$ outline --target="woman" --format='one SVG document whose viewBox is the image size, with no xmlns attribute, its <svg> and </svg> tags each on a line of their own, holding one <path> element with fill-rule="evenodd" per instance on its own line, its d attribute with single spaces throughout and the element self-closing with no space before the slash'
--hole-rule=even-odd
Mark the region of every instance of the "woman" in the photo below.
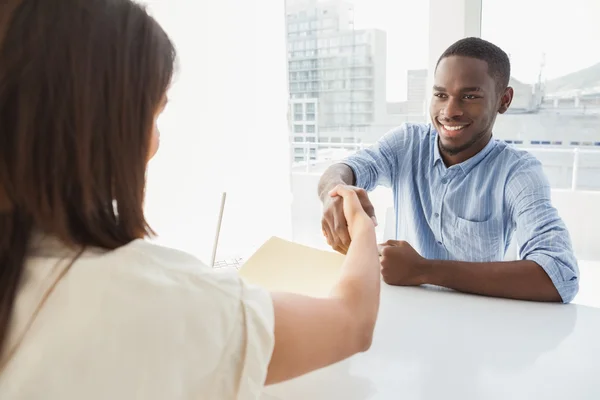
<svg viewBox="0 0 600 400">
<path fill-rule="evenodd" d="M 270 293 L 244 283 L 239 277 L 216 274 L 189 255 L 143 241 L 153 233 L 144 219 L 143 208 L 146 165 L 158 148 L 156 121 L 166 104 L 166 93 L 173 74 L 175 51 L 167 35 L 141 7 L 129 0 L 4 0 L 0 6 L 0 399 L 200 399 L 258 398 L 263 385 L 283 381 L 341 360 L 370 347 L 379 301 L 379 263 L 373 223 L 363 211 L 354 192 L 340 186 L 330 194 L 342 198 L 352 240 L 340 279 L 328 299 L 319 299 L 285 293 Z"/>
</svg>

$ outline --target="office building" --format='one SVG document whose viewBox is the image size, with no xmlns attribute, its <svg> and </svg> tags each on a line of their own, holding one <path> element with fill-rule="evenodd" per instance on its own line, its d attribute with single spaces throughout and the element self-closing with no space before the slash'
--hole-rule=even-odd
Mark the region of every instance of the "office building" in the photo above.
<svg viewBox="0 0 600 400">
<path fill-rule="evenodd" d="M 343 143 L 354 144 L 361 141 L 361 132 L 367 131 L 370 126 L 386 115 L 386 33 L 379 30 L 354 30 L 352 3 L 340 0 L 325 1 L 305 0 L 289 0 L 286 5 L 290 102 L 290 131 L 294 161 L 299 162 L 317 159 L 319 143 Z"/>
<path fill-rule="evenodd" d="M 408 113 L 416 115 L 426 114 L 426 108 L 427 100 L 426 102 L 428 72 L 427 69 L 421 69 L 417 70 L 409 70 L 407 73 L 407 91 Z"/>
</svg>

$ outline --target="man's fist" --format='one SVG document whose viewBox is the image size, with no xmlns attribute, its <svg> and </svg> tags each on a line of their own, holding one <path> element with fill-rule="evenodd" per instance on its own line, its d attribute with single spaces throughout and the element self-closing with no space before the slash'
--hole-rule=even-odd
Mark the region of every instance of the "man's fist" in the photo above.
<svg viewBox="0 0 600 400">
<path fill-rule="evenodd" d="M 426 283 L 425 259 L 418 254 L 411 245 L 403 241 L 390 240 L 379 246 L 380 254 L 381 271 L 384 282 L 391 285 L 402 286 L 418 286 Z"/>
</svg>

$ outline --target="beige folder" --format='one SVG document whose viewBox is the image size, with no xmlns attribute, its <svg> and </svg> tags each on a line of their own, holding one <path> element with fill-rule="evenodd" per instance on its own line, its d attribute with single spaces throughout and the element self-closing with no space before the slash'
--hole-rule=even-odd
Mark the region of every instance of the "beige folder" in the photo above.
<svg viewBox="0 0 600 400">
<path fill-rule="evenodd" d="M 249 283 L 261 286 L 271 291 L 289 292 L 318 297 L 324 297 L 328 296 L 333 286 L 338 280 L 343 261 L 345 257 L 338 253 L 316 249 L 284 240 L 276 237 L 272 237 L 244 263 L 239 272 L 242 277 Z"/>
</svg>

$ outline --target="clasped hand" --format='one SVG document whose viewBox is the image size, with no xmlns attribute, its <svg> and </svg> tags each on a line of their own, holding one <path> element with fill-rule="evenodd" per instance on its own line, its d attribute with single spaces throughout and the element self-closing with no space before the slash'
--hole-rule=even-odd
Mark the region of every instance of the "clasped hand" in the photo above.
<svg viewBox="0 0 600 400">
<path fill-rule="evenodd" d="M 426 260 L 408 243 L 404 241 L 389 240 L 385 243 L 379 245 L 382 280 L 388 284 L 402 286 L 417 286 L 425 283 Z M 324 202 L 324 208 L 322 220 L 322 230 L 327 242 L 335 251 L 346 254 L 351 242 L 351 237 L 346 219 L 344 215 L 344 199 L 339 196 L 327 198 Z M 374 208 L 365 190 L 347 185 L 347 188 L 354 191 L 364 211 L 371 219 L 376 226 L 377 224 Z"/>
</svg>

